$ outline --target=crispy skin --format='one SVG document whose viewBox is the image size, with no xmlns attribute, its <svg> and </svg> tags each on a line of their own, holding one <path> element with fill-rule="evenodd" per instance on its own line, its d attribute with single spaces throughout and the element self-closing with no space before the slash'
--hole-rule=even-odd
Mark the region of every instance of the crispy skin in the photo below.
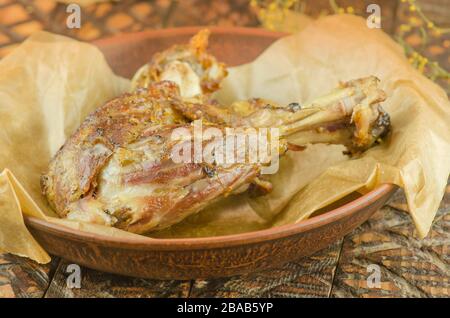
<svg viewBox="0 0 450 318">
<path fill-rule="evenodd" d="M 176 85 L 170 82 L 161 82 L 152 86 L 147 90 L 142 90 L 132 94 L 125 94 L 108 102 L 86 118 L 80 127 L 67 141 L 51 161 L 48 172 L 41 177 L 41 185 L 43 193 L 47 198 L 50 204 L 60 216 L 65 216 L 68 212 L 68 205 L 86 195 L 97 183 L 96 177 L 100 171 L 117 148 L 134 141 L 149 124 L 159 124 L 184 122 L 183 118 L 173 110 L 172 105 L 178 102 L 178 90 Z"/>
<path fill-rule="evenodd" d="M 136 233 L 142 233 L 167 227 L 202 209 L 213 202 L 231 193 L 242 186 L 250 183 L 258 176 L 260 169 L 259 164 L 234 164 L 230 166 L 203 163 L 175 162 L 172 157 L 174 146 L 179 145 L 179 141 L 172 141 L 172 133 L 174 129 L 183 128 L 193 136 L 193 126 L 189 124 L 166 124 L 162 125 L 150 125 L 140 131 L 139 136 L 115 145 L 107 154 L 102 162 L 89 161 L 95 168 L 95 174 L 80 165 L 73 166 L 61 174 L 59 168 L 70 151 L 70 158 L 80 158 L 85 150 L 81 148 L 64 147 L 54 160 L 45 180 L 47 185 L 44 190 L 49 202 L 56 196 L 59 201 L 53 204 L 61 216 L 65 216 L 71 219 L 112 226 Z M 61 191 L 61 187 L 84 179 L 89 179 L 90 183 L 83 194 L 76 196 L 71 193 Z M 67 179 L 68 172 L 76 174 L 78 179 Z M 77 133 L 67 144 L 79 142 Z M 58 190 L 55 196 L 50 190 L 54 188 Z M 219 125 L 216 129 L 223 129 Z"/>
<path fill-rule="evenodd" d="M 181 142 L 172 140 L 172 134 L 175 129 L 183 128 L 193 137 L 193 126 L 185 121 L 176 110 L 181 102 L 176 86 L 171 81 L 152 84 L 148 89 L 142 89 L 134 94 L 125 94 L 105 104 L 90 115 L 57 153 L 51 162 L 47 173 L 41 177 L 42 190 L 49 203 L 61 217 L 116 227 L 136 233 L 143 233 L 153 230 L 164 228 L 178 222 L 190 214 L 198 212 L 206 206 L 254 180 L 258 176 L 260 169 L 259 164 L 234 164 L 230 166 L 224 166 L 207 163 L 193 163 L 175 162 L 172 157 L 173 148 Z M 214 127 L 223 131 L 223 126 L 210 124 Z"/>
<path fill-rule="evenodd" d="M 183 128 L 193 134 L 192 125 L 187 124 L 182 126 L 161 126 L 144 133 L 140 140 L 126 147 L 128 152 L 135 154 L 139 152 L 148 154 L 132 163 L 120 163 L 116 154 L 100 177 L 101 186 L 98 190 L 95 200 L 103 200 L 108 206 L 108 213 L 112 215 L 114 226 L 136 233 L 143 233 L 164 228 L 179 222 L 187 216 L 200 211 L 205 207 L 231 193 L 243 185 L 248 184 L 259 175 L 260 168 L 258 164 L 235 164 L 226 167 L 222 165 L 190 162 L 186 163 L 177 163 L 172 159 L 173 147 L 179 143 L 171 141 L 171 136 L 174 129 Z M 121 214 L 116 213 L 125 207 L 127 211 Z M 85 198 L 84 202 L 89 202 L 93 198 Z M 193 146 L 190 142 L 188 147 Z"/>
</svg>

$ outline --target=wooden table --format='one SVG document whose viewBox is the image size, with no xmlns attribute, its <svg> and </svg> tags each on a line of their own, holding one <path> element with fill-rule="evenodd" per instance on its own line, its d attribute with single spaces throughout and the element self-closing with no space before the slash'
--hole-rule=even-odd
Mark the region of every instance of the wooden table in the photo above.
<svg viewBox="0 0 450 318">
<path fill-rule="evenodd" d="M 450 297 L 450 183 L 429 236 L 423 240 L 414 239 L 414 229 L 401 191 L 366 223 L 328 248 L 308 258 L 300 259 L 273 270 L 225 279 L 184 281 L 160 281 L 125 277 L 103 273 L 85 268 L 81 269 L 82 280 L 80 289 L 67 287 L 67 261 L 54 257 L 50 264 L 42 266 L 26 259 L 6 254 L 0 254 L 0 297 Z M 176 1 L 172 0 L 139 1 L 127 0 L 116 3 L 103 3 L 82 8 L 82 29 L 72 30 L 65 28 L 65 6 L 49 0 L 0 0 L 0 56 L 7 54 L 27 36 L 36 30 L 43 29 L 85 40 L 91 40 L 122 32 L 128 32 L 146 29 L 188 25 L 227 25 L 258 26 L 258 21 L 245 0 L 210 1 L 196 0 Z M 343 7 L 351 6 L 362 14 L 367 3 L 379 3 L 382 9 L 382 26 L 386 32 L 395 35 L 402 23 L 409 17 L 405 6 L 391 0 L 377 1 L 355 1 L 336 1 Z M 446 69 L 450 69 L 449 39 L 430 39 L 425 46 L 417 47 L 424 55 L 439 62 Z M 420 1 L 424 12 L 438 24 L 447 27 L 450 20 L 450 0 Z M 331 11 L 327 0 L 305 1 L 301 8 L 305 13 L 315 16 Z M 381 285 L 376 288 L 369 288 L 367 267 L 374 264 L 381 272 Z M 407 41 L 412 45 L 417 42 L 416 35 L 410 34 Z M 444 87 L 450 83 L 443 81 Z"/>
</svg>

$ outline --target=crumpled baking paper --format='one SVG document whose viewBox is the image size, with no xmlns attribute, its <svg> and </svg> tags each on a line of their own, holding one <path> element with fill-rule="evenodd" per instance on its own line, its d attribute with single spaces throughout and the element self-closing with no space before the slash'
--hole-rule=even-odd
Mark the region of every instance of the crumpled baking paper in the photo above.
<svg viewBox="0 0 450 318">
<path fill-rule="evenodd" d="M 444 90 L 415 70 L 408 62 L 401 47 L 382 31 L 368 28 L 364 19 L 352 15 L 326 16 L 311 23 L 298 33 L 283 39 L 274 44 L 252 63 L 231 70 L 222 90 L 223 99 L 229 101 L 255 96 L 271 99 L 283 104 L 293 101 L 306 101 L 332 89 L 341 81 L 373 75 L 381 79 L 381 88 L 386 91 L 388 98 L 382 105 L 391 116 L 392 134 L 385 143 L 369 150 L 359 159 L 348 160 L 330 168 L 295 195 L 275 220 L 274 226 L 301 221 L 317 210 L 354 191 L 366 192 L 383 183 L 393 183 L 405 189 L 409 210 L 421 238 L 427 235 L 445 190 L 450 170 L 450 105 Z"/>
<path fill-rule="evenodd" d="M 42 172 L 46 170 L 50 159 L 63 144 L 68 136 L 77 128 L 86 116 L 98 106 L 129 88 L 128 80 L 115 76 L 107 64 L 101 52 L 92 45 L 75 41 L 64 37 L 44 32 L 39 32 L 32 36 L 9 55 L 0 60 L 0 172 L 0 221 L 0 251 L 26 256 L 43 263 L 49 261 L 49 257 L 31 236 L 25 227 L 21 212 L 25 214 L 43 218 L 56 215 L 48 208 L 44 197 L 40 193 L 40 184 L 39 179 Z"/>
</svg>

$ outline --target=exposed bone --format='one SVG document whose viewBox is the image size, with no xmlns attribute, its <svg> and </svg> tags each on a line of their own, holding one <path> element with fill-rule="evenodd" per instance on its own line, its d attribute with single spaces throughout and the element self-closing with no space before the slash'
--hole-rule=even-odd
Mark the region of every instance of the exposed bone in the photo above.
<svg viewBox="0 0 450 318">
<path fill-rule="evenodd" d="M 228 108 L 210 104 L 206 101 L 205 104 L 185 102 L 176 105 L 178 111 L 191 120 L 202 118 L 207 121 L 234 127 L 248 126 L 258 128 L 267 127 L 280 128 L 280 137 L 286 137 L 300 132 L 313 131 L 324 134 L 329 134 L 328 142 L 343 144 L 350 148 L 352 152 L 360 151 L 368 148 L 381 136 L 389 130 L 389 117 L 379 104 L 386 99 L 385 93 L 377 87 L 379 80 L 373 76 L 342 83 L 340 87 L 325 95 L 317 98 L 301 106 L 299 110 L 293 111 L 286 107 L 281 107 L 259 102 L 255 105 L 250 104 L 254 101 L 240 102 Z M 342 131 L 338 134 L 333 132 L 338 130 Z M 328 138 L 321 138 L 322 142 Z M 244 112 L 247 116 L 241 116 Z"/>
</svg>

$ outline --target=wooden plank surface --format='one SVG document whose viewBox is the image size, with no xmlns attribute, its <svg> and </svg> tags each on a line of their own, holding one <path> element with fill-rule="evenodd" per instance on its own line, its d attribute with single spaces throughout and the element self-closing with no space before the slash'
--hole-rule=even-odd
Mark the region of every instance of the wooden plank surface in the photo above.
<svg viewBox="0 0 450 318">
<path fill-rule="evenodd" d="M 446 195 L 441 205 L 430 234 L 423 240 L 417 239 L 415 235 L 415 229 L 408 214 L 405 210 L 406 204 L 401 193 L 395 196 L 390 205 L 383 208 L 374 215 L 371 219 L 345 238 L 332 290 L 332 297 L 450 297 L 450 186 L 448 186 Z M 371 286 L 367 279 L 372 272 L 368 271 L 370 265 L 379 267 L 380 273 L 380 286 Z"/>
<path fill-rule="evenodd" d="M 278 268 L 248 275 L 228 278 L 209 280 L 196 280 L 193 284 L 190 297 L 235 297 L 239 298 L 246 297 L 328 297 L 330 294 L 333 280 L 342 240 L 340 240 L 324 250 L 311 257 L 292 262 Z"/>
<path fill-rule="evenodd" d="M 104 298 L 115 297 L 125 298 L 130 297 L 142 298 L 159 297 L 188 297 L 191 281 L 163 281 L 134 278 L 105 273 L 85 268 L 81 268 L 81 275 L 80 288 L 71 288 L 71 285 L 67 283 L 71 271 L 67 271 L 67 267 L 70 263 L 65 260 L 61 261 L 51 282 L 45 297 L 50 298 L 62 297 L 69 298 L 85 298 L 100 297 Z"/>
<path fill-rule="evenodd" d="M 299 260 L 269 271 L 224 279 L 188 281 L 161 281 L 130 278 L 81 268 L 81 289 L 69 288 L 67 284 L 67 262 L 54 258 L 51 264 L 42 266 L 23 258 L 0 253 L 0 297 L 337 297 L 450 297 L 450 235 L 450 188 L 449 186 L 430 235 L 423 241 L 413 238 L 414 229 L 403 197 L 400 192 L 365 224 L 328 248 L 311 257 Z M 50 0 L 0 0 L 0 57 L 10 51 L 27 36 L 36 30 L 43 29 L 85 40 L 90 40 L 118 33 L 173 26 L 194 25 L 233 25 L 254 26 L 258 25 L 255 13 L 248 8 L 245 0 L 212 1 L 200 0 L 185 0 L 181 1 L 161 0 L 146 1 L 124 0 L 119 3 L 103 3 L 84 8 L 82 14 L 85 19 L 81 30 L 70 30 L 65 27 L 65 6 Z M 450 65 L 449 45 L 449 34 L 431 39 L 424 46 L 417 41 L 417 34 L 411 32 L 407 37 L 408 43 L 427 57 L 437 61 L 448 69 Z M 412 14 L 405 5 L 398 5 L 396 1 L 368 1 L 381 4 L 384 30 L 390 33 L 398 34 L 400 26 L 408 22 Z M 450 0 L 418 1 L 429 18 L 444 27 L 449 27 Z M 317 16 L 331 12 L 328 0 L 306 1 L 300 9 L 305 13 Z M 370 275 L 368 266 L 379 266 L 381 283 L 379 288 L 369 288 L 367 279 Z M 352 8 L 362 15 L 367 1 L 337 1 L 338 5 L 345 9 Z M 448 81 L 441 82 L 442 86 L 448 85 Z"/>
<path fill-rule="evenodd" d="M 0 298 L 34 298 L 43 297 L 49 285 L 59 259 L 55 257 L 52 262 L 46 265 L 40 265 L 28 259 L 8 254 L 0 254 Z"/>
</svg>

